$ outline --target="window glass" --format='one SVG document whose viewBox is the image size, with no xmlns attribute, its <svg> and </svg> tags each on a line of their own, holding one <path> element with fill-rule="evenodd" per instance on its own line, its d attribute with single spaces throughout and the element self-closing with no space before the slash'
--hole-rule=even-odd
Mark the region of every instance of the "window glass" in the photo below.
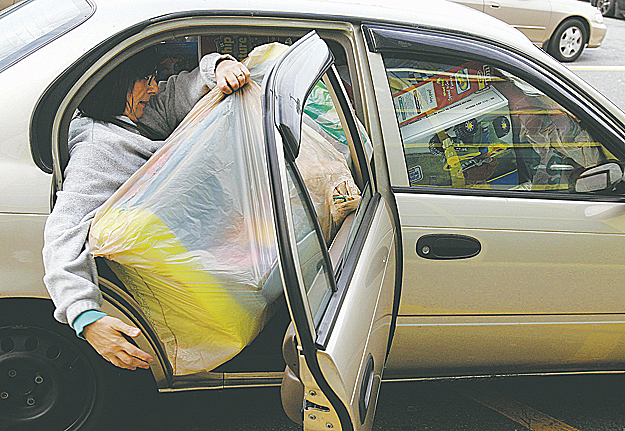
<svg viewBox="0 0 625 431">
<path fill-rule="evenodd" d="M 470 189 L 535 191 L 542 192 L 574 192 L 575 181 L 585 169 L 600 165 L 615 159 L 601 143 L 597 142 L 578 119 L 557 103 L 526 82 L 504 71 L 486 64 L 468 60 L 418 61 L 385 56 L 384 60 L 402 139 L 410 186 Z"/>
<path fill-rule="evenodd" d="M 339 108 L 324 81 L 319 81 L 308 97 L 304 106 L 300 149 L 295 164 L 302 181 L 300 186 L 293 166 L 288 167 L 292 215 L 294 220 L 298 254 L 303 280 L 314 322 L 318 323 L 332 294 L 335 274 L 330 261 L 325 261 L 323 249 L 333 244 L 332 252 L 340 255 L 350 248 L 355 236 L 351 232 L 358 223 L 344 222 L 351 213 L 363 211 L 361 192 L 352 174 L 356 156 L 349 128 L 342 123 Z M 319 222 L 323 241 L 319 241 L 314 228 L 315 217 Z M 304 206 L 303 186 L 311 201 L 312 207 Z M 333 242 L 339 232 L 343 239 L 337 251 Z M 362 136 L 362 142 L 369 142 L 363 127 L 355 132 Z M 354 220 L 361 220 L 357 215 Z M 370 193 L 365 196 L 370 199 Z"/>
<path fill-rule="evenodd" d="M 319 322 L 332 293 L 332 286 L 329 271 L 326 267 L 322 250 L 323 244 L 319 242 L 315 231 L 313 218 L 315 214 L 311 212 L 305 204 L 302 188 L 296 180 L 293 169 L 289 163 L 287 167 L 288 185 L 290 191 L 291 209 L 294 223 L 298 257 L 303 281 L 313 319 L 315 326 Z"/>
<path fill-rule="evenodd" d="M 28 0 L 0 14 L 0 72 L 30 53 L 86 20 L 94 12 L 91 4 L 84 0 Z"/>
<path fill-rule="evenodd" d="M 327 246 L 331 243 L 346 217 L 356 210 L 361 199 L 360 192 L 353 175 L 356 155 L 350 148 L 349 130 L 341 121 L 337 107 L 324 82 L 319 81 L 308 97 L 304 106 L 300 151 L 296 160 L 297 167 L 303 178 L 318 218 Z M 365 135 L 364 131 L 359 132 Z"/>
</svg>

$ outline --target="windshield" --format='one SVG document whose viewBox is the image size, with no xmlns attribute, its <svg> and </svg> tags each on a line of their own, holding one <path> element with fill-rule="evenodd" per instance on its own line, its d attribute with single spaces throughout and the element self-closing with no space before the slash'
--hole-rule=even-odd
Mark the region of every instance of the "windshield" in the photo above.
<svg viewBox="0 0 625 431">
<path fill-rule="evenodd" d="M 4 70 L 28 55 L 37 49 L 75 27 L 89 18 L 95 9 L 92 3 L 86 0 L 26 0 L 0 14 L 0 71 Z"/>
</svg>

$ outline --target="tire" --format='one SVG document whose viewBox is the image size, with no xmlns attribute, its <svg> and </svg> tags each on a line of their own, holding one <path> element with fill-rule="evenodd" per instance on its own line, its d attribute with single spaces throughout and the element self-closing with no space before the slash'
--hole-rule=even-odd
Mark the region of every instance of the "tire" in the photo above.
<svg viewBox="0 0 625 431">
<path fill-rule="evenodd" d="M 105 361 L 85 342 L 79 339 L 68 325 L 63 325 L 53 320 L 51 302 L 40 300 L 22 301 L 17 304 L 28 303 L 28 310 L 18 307 L 0 308 L 0 431 L 33 431 L 37 430 L 80 431 L 94 430 L 106 409 L 112 393 L 111 366 Z"/>
<path fill-rule="evenodd" d="M 614 17 L 616 12 L 616 0 L 596 0 L 595 4 L 593 5 L 595 6 L 600 10 L 603 16 L 610 17 Z"/>
<path fill-rule="evenodd" d="M 586 28 L 580 20 L 575 18 L 571 18 L 562 23 L 555 31 L 549 43 L 548 53 L 561 62 L 571 62 L 576 60 L 582 53 L 588 39 Z"/>
</svg>

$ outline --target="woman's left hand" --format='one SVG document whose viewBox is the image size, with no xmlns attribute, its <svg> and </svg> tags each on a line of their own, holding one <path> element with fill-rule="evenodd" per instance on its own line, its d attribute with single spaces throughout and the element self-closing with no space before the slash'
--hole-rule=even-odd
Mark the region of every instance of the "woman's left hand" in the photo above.
<svg viewBox="0 0 625 431">
<path fill-rule="evenodd" d="M 249 82 L 250 77 L 250 73 L 246 66 L 237 61 L 231 60 L 222 60 L 217 66 L 215 70 L 217 85 L 223 93 L 230 94 L 242 87 Z"/>
<path fill-rule="evenodd" d="M 83 331 L 83 336 L 96 351 L 108 361 L 121 368 L 125 368 L 133 370 L 137 368 L 149 368 L 149 363 L 153 362 L 152 356 L 127 341 L 124 335 L 133 338 L 140 336 L 140 329 L 128 325 L 115 317 L 109 316 L 105 316 L 86 326 Z"/>
</svg>

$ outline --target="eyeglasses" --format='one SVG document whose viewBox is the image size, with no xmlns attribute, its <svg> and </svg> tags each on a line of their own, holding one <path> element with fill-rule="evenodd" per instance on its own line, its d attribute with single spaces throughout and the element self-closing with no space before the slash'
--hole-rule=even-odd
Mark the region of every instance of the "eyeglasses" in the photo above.
<svg viewBox="0 0 625 431">
<path fill-rule="evenodd" d="M 146 76 L 142 79 L 146 80 L 146 84 L 149 86 L 156 82 L 156 79 L 154 74 L 151 74 Z"/>
</svg>

